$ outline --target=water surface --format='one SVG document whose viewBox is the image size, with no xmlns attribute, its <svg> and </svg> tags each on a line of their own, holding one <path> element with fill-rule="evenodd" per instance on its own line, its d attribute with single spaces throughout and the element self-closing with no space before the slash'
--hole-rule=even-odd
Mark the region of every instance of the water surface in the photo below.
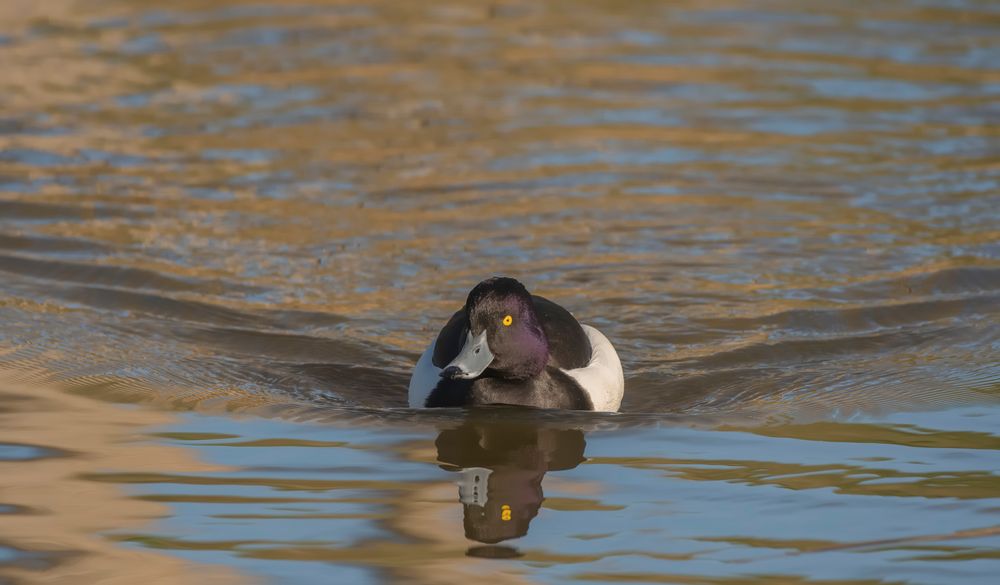
<svg viewBox="0 0 1000 585">
<path fill-rule="evenodd" d="M 0 513 L 0 573 L 0 582 L 70 579 L 183 582 L 190 576 L 236 582 L 457 582 L 489 575 L 495 582 L 854 583 L 984 583 L 1000 571 L 1000 130 L 1000 16 L 993 2 L 894 1 L 813 6 L 795 2 L 243 2 L 54 1 L 0 4 Z M 476 282 L 495 273 L 514 276 L 608 334 L 627 370 L 623 415 L 605 416 L 507 411 L 415 413 L 406 409 L 405 386 L 416 357 Z M 74 520 L 66 499 L 122 513 Z"/>
</svg>

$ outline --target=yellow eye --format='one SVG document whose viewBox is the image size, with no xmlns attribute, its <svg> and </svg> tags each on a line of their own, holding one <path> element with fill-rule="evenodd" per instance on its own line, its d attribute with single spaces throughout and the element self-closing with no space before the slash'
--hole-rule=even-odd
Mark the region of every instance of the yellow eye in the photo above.
<svg viewBox="0 0 1000 585">
<path fill-rule="evenodd" d="M 513 323 L 513 319 L 511 315 L 507 315 L 503 318 L 502 322 L 504 326 L 509 326 Z"/>
</svg>

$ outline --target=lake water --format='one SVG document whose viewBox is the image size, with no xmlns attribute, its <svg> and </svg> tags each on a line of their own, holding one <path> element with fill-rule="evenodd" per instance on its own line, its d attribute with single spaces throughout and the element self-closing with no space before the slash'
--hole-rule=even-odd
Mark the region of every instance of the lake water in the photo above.
<svg viewBox="0 0 1000 585">
<path fill-rule="evenodd" d="M 274 2 L 12 0 L 0 7 L 0 583 L 395 583 L 986 584 L 1000 575 L 1000 12 L 994 1 L 929 0 L 827 3 L 710 1 Z M 488 410 L 418 412 L 406 409 L 406 387 L 413 362 L 474 284 L 494 273 L 513 276 L 607 333 L 626 370 L 626 395 L 619 415 Z"/>
</svg>

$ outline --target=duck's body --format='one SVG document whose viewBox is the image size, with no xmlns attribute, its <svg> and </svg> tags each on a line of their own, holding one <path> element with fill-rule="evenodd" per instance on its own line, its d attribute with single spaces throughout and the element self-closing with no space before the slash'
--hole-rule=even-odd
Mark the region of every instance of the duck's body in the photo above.
<svg viewBox="0 0 1000 585">
<path fill-rule="evenodd" d="M 482 282 L 471 292 L 464 308 L 456 312 L 417 362 L 409 386 L 410 407 L 457 407 L 496 404 L 579 410 L 618 411 L 624 390 L 623 370 L 613 346 L 597 329 L 580 323 L 564 308 L 542 297 L 532 296 L 515 279 L 495 278 Z"/>
</svg>

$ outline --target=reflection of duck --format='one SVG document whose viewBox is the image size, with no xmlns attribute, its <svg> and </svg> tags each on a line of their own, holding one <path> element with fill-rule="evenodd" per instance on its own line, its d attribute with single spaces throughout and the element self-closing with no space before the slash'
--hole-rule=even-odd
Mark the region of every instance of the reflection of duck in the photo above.
<svg viewBox="0 0 1000 585">
<path fill-rule="evenodd" d="M 460 473 L 459 497 L 463 507 L 466 538 L 489 544 L 523 536 L 527 533 L 530 521 L 536 516 L 544 498 L 541 483 L 546 471 L 572 469 L 584 460 L 585 440 L 581 430 L 551 428 L 525 422 L 508 422 L 483 418 L 479 420 L 470 419 L 457 428 L 442 431 L 436 441 L 438 460 L 444 469 Z"/>
<path fill-rule="evenodd" d="M 454 314 L 416 364 L 409 386 L 410 407 L 438 407 L 501 404 L 581 410 L 618 411 L 624 390 L 623 371 L 617 354 L 608 339 L 596 329 L 579 323 L 566 309 L 544 298 L 530 295 L 522 284 L 512 278 L 491 278 L 480 283 L 470 292 L 464 308 Z"/>
</svg>

